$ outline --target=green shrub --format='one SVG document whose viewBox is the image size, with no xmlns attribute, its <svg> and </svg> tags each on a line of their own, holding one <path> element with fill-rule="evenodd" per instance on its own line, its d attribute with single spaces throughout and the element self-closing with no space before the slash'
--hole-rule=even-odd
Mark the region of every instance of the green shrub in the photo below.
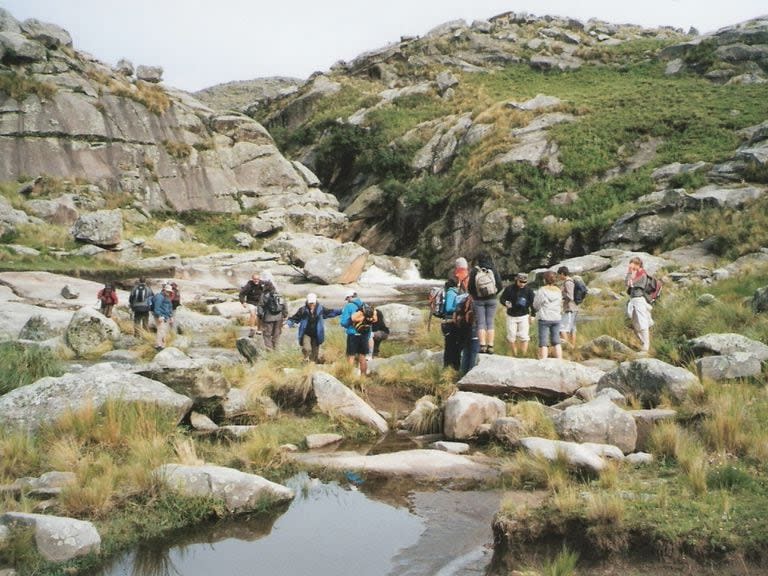
<svg viewBox="0 0 768 576">
<path fill-rule="evenodd" d="M 46 376 L 58 376 L 64 373 L 60 361 L 50 349 L 39 347 L 27 347 L 17 343 L 6 342 L 0 344 L 0 366 L 4 366 L 0 373 L 0 394 L 4 394 L 14 389 L 31 383 Z"/>
</svg>

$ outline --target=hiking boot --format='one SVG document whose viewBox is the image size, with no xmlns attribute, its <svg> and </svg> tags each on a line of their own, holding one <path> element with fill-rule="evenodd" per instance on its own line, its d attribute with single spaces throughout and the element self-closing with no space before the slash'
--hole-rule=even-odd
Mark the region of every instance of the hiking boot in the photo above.
<svg viewBox="0 0 768 576">
<path fill-rule="evenodd" d="M 487 346 L 486 349 L 486 353 L 490 355 L 494 354 L 494 347 L 492 346 Z"/>
<path fill-rule="evenodd" d="M 487 353 L 488 346 L 482 345 L 479 347 L 479 353 L 483 354 Z"/>
</svg>

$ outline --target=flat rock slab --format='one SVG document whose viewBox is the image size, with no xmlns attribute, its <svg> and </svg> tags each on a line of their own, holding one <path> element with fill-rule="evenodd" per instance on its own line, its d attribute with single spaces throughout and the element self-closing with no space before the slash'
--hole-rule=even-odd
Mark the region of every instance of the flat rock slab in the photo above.
<svg viewBox="0 0 768 576">
<path fill-rule="evenodd" d="M 218 498 L 224 501 L 229 512 L 245 512 L 257 509 L 262 506 L 265 499 L 275 503 L 292 500 L 295 492 L 286 487 L 267 480 L 257 475 L 245 473 L 231 468 L 211 465 L 191 466 L 176 464 L 166 464 L 154 470 L 154 474 L 160 478 L 170 487 L 187 496 L 208 497 Z"/>
<path fill-rule="evenodd" d="M 30 301 L 45 301 L 65 308 L 79 308 L 85 306 L 95 306 L 97 302 L 96 294 L 104 285 L 101 283 L 68 276 L 39 271 L 32 271 L 28 272 L 0 272 L 0 284 L 8 286 L 18 297 Z M 76 299 L 66 299 L 61 293 L 63 286 L 69 286 L 70 290 L 80 294 Z M 117 292 L 120 305 L 127 304 L 129 293 L 118 288 Z"/>
<path fill-rule="evenodd" d="M 32 384 L 18 388 L 0 397 L 0 425 L 32 431 L 44 424 L 51 423 L 69 411 L 76 411 L 90 405 L 97 409 L 110 400 L 125 402 L 153 403 L 168 409 L 179 422 L 192 406 L 192 399 L 175 392 L 162 383 L 117 369 L 110 363 L 101 363 L 75 374 L 66 374 L 60 377 L 45 377 Z"/>
<path fill-rule="evenodd" d="M 563 399 L 574 394 L 579 388 L 597 383 L 605 373 L 601 370 L 570 361 L 554 359 L 541 360 L 493 355 L 479 355 L 479 364 L 467 373 L 458 383 L 459 389 L 463 391 L 471 391 L 496 395 L 519 395 L 534 396 L 549 399 Z"/>
<path fill-rule="evenodd" d="M 495 478 L 499 472 L 489 465 L 477 462 L 466 456 L 454 454 L 438 450 L 416 449 L 404 451 L 372 455 L 362 455 L 352 452 L 341 452 L 321 454 L 311 454 L 303 453 L 290 455 L 296 460 L 309 465 L 326 467 L 338 470 L 353 470 L 388 477 L 407 477 L 422 480 L 479 480 Z"/>
<path fill-rule="evenodd" d="M 100 550 L 101 538 L 95 527 L 91 522 L 65 517 L 14 512 L 9 512 L 0 516 L 0 525 L 7 527 L 11 531 L 15 528 L 32 528 L 35 536 L 35 542 L 38 552 L 47 560 L 53 562 L 62 562 L 91 553 L 98 554 Z"/>
</svg>

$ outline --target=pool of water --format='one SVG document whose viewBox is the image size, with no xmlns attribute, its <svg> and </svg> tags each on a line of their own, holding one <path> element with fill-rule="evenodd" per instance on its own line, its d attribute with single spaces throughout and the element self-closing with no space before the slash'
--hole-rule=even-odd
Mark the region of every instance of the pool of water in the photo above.
<svg viewBox="0 0 768 576">
<path fill-rule="evenodd" d="M 121 556 L 96 574 L 100 576 L 208 576 L 212 574 L 230 576 L 392 576 L 413 575 L 467 576 L 485 574 L 492 557 L 491 519 L 500 506 L 501 493 L 492 491 L 411 491 L 400 495 L 387 491 L 369 491 L 364 483 L 361 487 L 336 482 L 324 483 L 300 473 L 286 484 L 296 491 L 296 497 L 283 513 L 266 517 L 234 519 L 178 534 L 166 541 L 148 543 Z"/>
</svg>

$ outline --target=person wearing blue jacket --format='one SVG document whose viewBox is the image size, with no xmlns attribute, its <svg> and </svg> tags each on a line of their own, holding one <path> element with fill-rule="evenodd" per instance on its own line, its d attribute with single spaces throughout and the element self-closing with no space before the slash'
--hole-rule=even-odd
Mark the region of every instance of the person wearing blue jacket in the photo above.
<svg viewBox="0 0 768 576">
<path fill-rule="evenodd" d="M 364 304 L 357 294 L 354 290 L 349 290 L 345 295 L 345 299 L 346 303 L 342 309 L 340 320 L 340 324 L 345 330 L 347 336 L 346 347 L 346 354 L 349 364 L 354 366 L 356 359 L 359 365 L 360 375 L 367 375 L 367 355 L 369 351 L 369 343 L 370 335 L 369 330 L 361 334 L 354 326 L 351 319 L 353 314 L 362 308 Z"/>
<path fill-rule="evenodd" d="M 173 310 L 172 299 L 173 287 L 169 284 L 165 284 L 161 292 L 152 298 L 152 312 L 157 329 L 155 347 L 158 351 L 163 350 L 166 344 L 166 339 L 169 329 L 173 322 Z"/>
<path fill-rule="evenodd" d="M 317 302 L 317 294 L 309 293 L 306 298 L 305 304 L 291 317 L 287 321 L 289 328 L 298 325 L 298 343 L 302 350 L 304 360 L 316 363 L 320 361 L 319 347 L 323 344 L 325 336 L 324 325 L 324 320 L 341 315 L 342 311 L 338 309 L 327 309 Z"/>
</svg>

